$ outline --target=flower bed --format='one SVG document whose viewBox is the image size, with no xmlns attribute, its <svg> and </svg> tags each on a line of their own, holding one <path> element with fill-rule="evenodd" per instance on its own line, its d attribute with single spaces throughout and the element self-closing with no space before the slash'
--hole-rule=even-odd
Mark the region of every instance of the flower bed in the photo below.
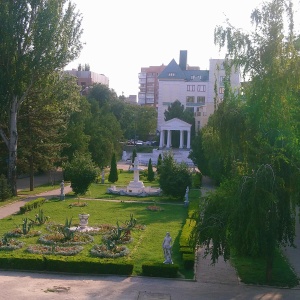
<svg viewBox="0 0 300 300">
<path fill-rule="evenodd" d="M 91 235 L 83 233 L 75 233 L 73 238 L 69 240 L 65 239 L 64 235 L 63 234 L 58 232 L 42 235 L 39 239 L 39 242 L 43 244 L 50 245 L 56 244 L 65 245 L 81 245 L 91 243 L 95 240 L 94 239 Z"/>
<path fill-rule="evenodd" d="M 32 230 L 26 234 L 23 234 L 22 230 L 19 228 L 17 228 L 13 230 L 7 233 L 6 232 L 7 237 L 32 237 L 41 235 L 41 231 Z"/>
<path fill-rule="evenodd" d="M 72 256 L 77 254 L 83 250 L 84 249 L 82 246 L 78 246 L 64 247 L 59 246 L 37 245 L 31 245 L 26 249 L 27 251 L 28 252 L 34 254 L 43 254 L 48 255 L 52 254 L 55 255 Z"/>
<path fill-rule="evenodd" d="M 129 254 L 129 249 L 125 246 L 117 246 L 111 249 L 108 249 L 106 245 L 102 244 L 100 245 L 94 245 L 90 252 L 92 256 L 94 256 L 104 258 L 115 258 L 125 256 Z"/>
<path fill-rule="evenodd" d="M 10 251 L 22 248 L 24 244 L 24 242 L 19 241 L 15 239 L 12 239 L 8 240 L 8 241 L 4 243 L 4 242 L 0 240 L 0 250 L 5 251 Z"/>
<path fill-rule="evenodd" d="M 114 239 L 112 235 L 108 234 L 102 237 L 103 242 L 113 241 L 117 244 L 125 244 L 129 243 L 133 241 L 133 237 L 132 239 L 129 233 L 129 235 L 124 235 L 119 238 L 121 239 Z"/>
<path fill-rule="evenodd" d="M 154 211 L 163 211 L 163 209 L 159 206 L 153 205 L 149 205 L 151 206 L 147 206 L 147 210 Z"/>
</svg>

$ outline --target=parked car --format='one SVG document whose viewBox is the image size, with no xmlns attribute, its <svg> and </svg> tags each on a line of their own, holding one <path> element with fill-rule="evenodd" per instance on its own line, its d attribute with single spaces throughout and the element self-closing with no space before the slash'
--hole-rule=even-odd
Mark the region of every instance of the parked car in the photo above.
<svg viewBox="0 0 300 300">
<path fill-rule="evenodd" d="M 140 140 L 137 140 L 136 143 L 136 145 L 143 145 L 144 142 Z"/>
<path fill-rule="evenodd" d="M 153 145 L 152 144 L 152 142 L 150 141 L 146 141 L 145 140 L 144 145 L 149 146 Z"/>
</svg>

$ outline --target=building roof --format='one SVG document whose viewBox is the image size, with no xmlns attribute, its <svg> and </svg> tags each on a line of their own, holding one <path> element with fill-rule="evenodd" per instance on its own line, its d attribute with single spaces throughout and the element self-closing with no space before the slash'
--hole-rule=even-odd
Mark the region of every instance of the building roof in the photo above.
<svg viewBox="0 0 300 300">
<path fill-rule="evenodd" d="M 159 75 L 158 78 L 160 80 L 175 80 L 190 81 L 199 82 L 208 81 L 209 77 L 209 71 L 207 70 L 182 70 L 179 65 L 178 65 L 174 59 L 171 60 L 171 61 Z"/>
</svg>

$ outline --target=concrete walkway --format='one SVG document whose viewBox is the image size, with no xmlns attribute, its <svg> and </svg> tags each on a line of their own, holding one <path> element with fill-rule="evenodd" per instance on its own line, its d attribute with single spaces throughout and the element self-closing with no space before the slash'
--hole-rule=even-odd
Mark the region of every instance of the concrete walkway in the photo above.
<svg viewBox="0 0 300 300">
<path fill-rule="evenodd" d="M 240 282 L 233 267 L 221 259 L 213 267 L 210 263 L 210 258 L 204 259 L 202 249 L 199 249 L 197 253 L 197 262 L 195 272 L 195 281 L 142 277 L 102 276 L 59 274 L 5 271 L 0 271 L 0 299 L 16 299 L 20 300 L 35 299 L 87 299 L 122 300 L 179 300 L 218 299 L 222 300 L 229 299 L 244 300 L 242 299 L 265 300 L 300 299 L 300 288 L 288 289 L 284 289 L 269 287 L 245 285 Z M 29 197 L 26 199 L 0 208 L 0 218 L 3 218 L 19 210 L 19 208 L 25 202 L 40 196 L 49 198 L 55 196 L 59 196 L 60 189 Z M 299 266 L 300 249 L 299 234 L 300 226 L 298 221 L 297 228 L 297 238 L 296 243 L 299 248 L 286 250 L 289 260 Z M 204 182 L 203 192 L 205 193 L 213 188 L 209 180 Z M 71 191 L 71 187 L 65 186 L 65 192 Z"/>
</svg>

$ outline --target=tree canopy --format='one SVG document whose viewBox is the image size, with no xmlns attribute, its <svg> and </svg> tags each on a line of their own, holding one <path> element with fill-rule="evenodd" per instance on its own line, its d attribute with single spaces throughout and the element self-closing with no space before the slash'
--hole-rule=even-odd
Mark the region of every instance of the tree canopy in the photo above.
<svg viewBox="0 0 300 300">
<path fill-rule="evenodd" d="M 227 95 L 217 109 L 201 132 L 202 151 L 193 150 L 195 155 L 202 155 L 207 161 L 207 173 L 221 184 L 216 192 L 208 196 L 203 203 L 199 235 L 200 243 L 206 246 L 207 253 L 211 254 L 214 262 L 221 254 L 227 259 L 232 248 L 239 254 L 264 257 L 266 261 L 266 278 L 270 281 L 275 248 L 281 245 L 292 245 L 295 234 L 295 205 L 299 198 L 300 161 L 299 150 L 299 110 L 300 56 L 296 48 L 297 36 L 294 30 L 292 1 L 272 0 L 253 10 L 251 17 L 254 31 L 248 32 L 235 28 L 228 22 L 226 27 L 218 26 L 215 31 L 215 42 L 219 47 L 227 50 L 228 67 L 240 68 L 245 80 L 239 95 L 230 94 L 230 82 L 226 87 Z M 193 160 L 201 164 L 201 157 Z"/>
<path fill-rule="evenodd" d="M 16 170 L 18 135 L 17 125 L 18 113 L 30 92 L 33 88 L 37 86 L 37 82 L 45 78 L 56 70 L 60 70 L 71 61 L 78 57 L 82 47 L 80 39 L 82 33 L 81 26 L 81 17 L 72 3 L 66 0 L 50 0 L 52 1 L 41 0 L 33 1 L 21 0 L 19 1 L 0 1 L 0 51 L 1 55 L 0 60 L 0 104 L 1 109 L 0 126 L 0 135 L 8 150 L 8 177 L 14 194 L 16 195 L 17 191 L 16 184 Z"/>
</svg>

